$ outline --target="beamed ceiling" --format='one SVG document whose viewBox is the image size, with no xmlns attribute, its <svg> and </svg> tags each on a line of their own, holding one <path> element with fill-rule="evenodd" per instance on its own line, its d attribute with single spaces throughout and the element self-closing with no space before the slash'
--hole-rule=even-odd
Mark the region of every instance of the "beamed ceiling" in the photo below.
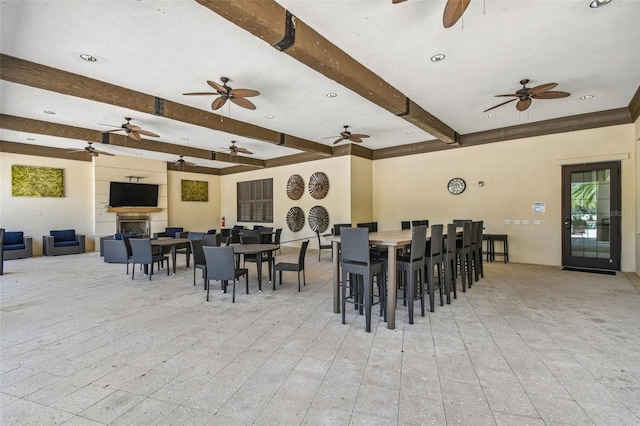
<svg viewBox="0 0 640 426">
<path fill-rule="evenodd" d="M 590 9 L 588 0 L 530 1 L 473 0 L 459 23 L 446 30 L 441 23 L 445 0 L 411 0 L 395 5 L 389 0 L 296 1 L 292 0 L 228 1 L 211 0 L 151 1 L 62 1 L 22 0 L 0 2 L 0 147 L 2 151 L 90 161 L 91 157 L 79 150 L 92 141 L 94 148 L 121 156 L 135 156 L 166 161 L 169 169 L 215 174 L 226 174 L 350 154 L 375 159 L 452 149 L 525 137 L 634 122 L 640 112 L 640 1 L 616 0 L 605 6 Z M 229 87 L 258 90 L 261 95 L 249 98 L 258 108 L 251 111 L 228 101 L 219 111 L 210 109 L 215 96 L 185 96 L 186 92 L 214 92 L 206 80 L 220 83 L 221 76 L 229 77 Z M 534 99 L 527 110 L 519 112 L 514 101 L 485 113 L 490 107 L 514 98 L 494 96 L 515 93 L 522 79 L 530 79 L 529 88 L 554 81 L 557 90 L 572 94 L 560 99 Z M 135 140 L 122 132 L 108 133 L 124 123 L 129 116 L 132 124 L 159 135 Z M 344 141 L 334 144 L 346 124 L 351 132 L 370 135 L 361 145 Z M 254 154 L 230 155 L 231 140 Z M 172 165 L 181 156 L 198 167 Z M 446 56 L 440 63 L 430 60 L 436 53 Z M 82 53 L 97 58 L 93 63 L 82 59 Z"/>
</svg>

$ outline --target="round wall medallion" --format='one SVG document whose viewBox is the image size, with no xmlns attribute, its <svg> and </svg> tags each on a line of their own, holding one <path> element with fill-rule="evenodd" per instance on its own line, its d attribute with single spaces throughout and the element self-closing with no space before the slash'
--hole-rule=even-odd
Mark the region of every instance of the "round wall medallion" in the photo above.
<svg viewBox="0 0 640 426">
<path fill-rule="evenodd" d="M 321 233 L 327 231 L 329 224 L 329 216 L 327 211 L 324 207 L 320 206 L 313 206 L 310 210 L 308 221 L 310 226 L 313 231 L 317 231 Z"/>
<path fill-rule="evenodd" d="M 465 181 L 461 178 L 453 178 L 448 182 L 448 186 L 447 186 L 450 193 L 456 195 L 460 194 L 465 191 L 466 185 Z"/>
<path fill-rule="evenodd" d="M 298 207 L 293 207 L 289 209 L 286 218 L 286 222 L 288 227 L 292 232 L 296 232 L 300 231 L 303 227 L 305 222 L 305 217 L 304 213 L 302 209 Z"/>
<path fill-rule="evenodd" d="M 304 181 L 301 175 L 293 174 L 288 180 L 286 189 L 288 197 L 293 200 L 297 200 L 301 198 L 304 193 Z"/>
<path fill-rule="evenodd" d="M 321 199 L 325 197 L 329 190 L 329 180 L 326 174 L 322 172 L 316 172 L 311 175 L 309 182 L 309 191 L 313 198 L 317 199 Z"/>
</svg>

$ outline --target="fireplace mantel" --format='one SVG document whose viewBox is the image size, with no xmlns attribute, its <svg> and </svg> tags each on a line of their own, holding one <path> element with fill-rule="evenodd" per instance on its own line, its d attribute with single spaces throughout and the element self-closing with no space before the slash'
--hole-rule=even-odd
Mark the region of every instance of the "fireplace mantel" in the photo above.
<svg viewBox="0 0 640 426">
<path fill-rule="evenodd" d="M 158 212 L 162 211 L 162 208 L 156 207 L 111 207 L 107 208 L 107 212 L 126 213 L 147 213 Z"/>
</svg>

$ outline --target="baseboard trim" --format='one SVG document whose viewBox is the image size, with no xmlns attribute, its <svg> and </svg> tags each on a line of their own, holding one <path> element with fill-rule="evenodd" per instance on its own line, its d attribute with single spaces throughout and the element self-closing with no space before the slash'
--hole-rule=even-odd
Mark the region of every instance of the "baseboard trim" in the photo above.
<svg viewBox="0 0 640 426">
<path fill-rule="evenodd" d="M 602 274 L 612 275 L 616 275 L 616 271 L 614 270 L 608 270 L 592 268 L 580 267 L 567 266 L 563 266 L 562 269 L 563 270 L 581 272 L 595 273 Z"/>
</svg>

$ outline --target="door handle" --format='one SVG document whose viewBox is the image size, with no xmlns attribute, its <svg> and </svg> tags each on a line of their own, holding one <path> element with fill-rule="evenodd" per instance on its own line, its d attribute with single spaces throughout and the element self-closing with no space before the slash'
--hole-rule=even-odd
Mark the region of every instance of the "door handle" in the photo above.
<svg viewBox="0 0 640 426">
<path fill-rule="evenodd" d="M 571 219 L 565 219 L 564 223 L 566 231 L 567 229 L 568 231 L 571 227 Z"/>
</svg>

